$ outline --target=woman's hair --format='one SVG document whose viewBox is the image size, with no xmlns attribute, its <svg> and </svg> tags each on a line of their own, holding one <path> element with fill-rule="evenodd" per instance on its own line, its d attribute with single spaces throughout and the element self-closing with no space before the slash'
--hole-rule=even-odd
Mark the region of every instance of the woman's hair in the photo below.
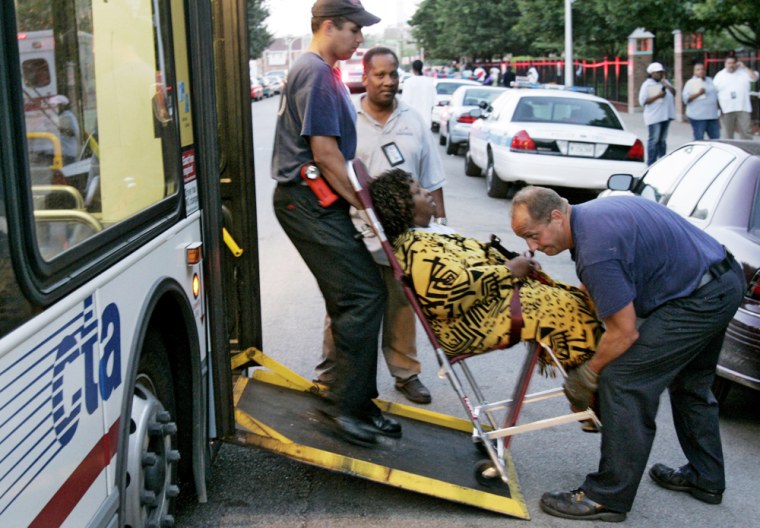
<svg viewBox="0 0 760 528">
<path fill-rule="evenodd" d="M 377 216 L 384 229 L 386 235 L 391 243 L 401 234 L 414 225 L 414 201 L 410 189 L 410 185 L 413 180 L 411 174 L 400 169 L 392 169 L 385 172 L 370 183 L 369 190 Z"/>
</svg>

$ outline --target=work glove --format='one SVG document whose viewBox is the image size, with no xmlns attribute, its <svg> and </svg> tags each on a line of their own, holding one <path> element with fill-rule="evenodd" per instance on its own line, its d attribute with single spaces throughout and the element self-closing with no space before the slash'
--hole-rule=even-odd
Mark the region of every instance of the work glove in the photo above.
<svg viewBox="0 0 760 528">
<path fill-rule="evenodd" d="M 599 375 L 590 368 L 586 362 L 580 366 L 570 371 L 563 386 L 564 392 L 566 396 L 576 411 L 583 411 L 589 408 L 598 386 L 598 381 Z"/>
</svg>

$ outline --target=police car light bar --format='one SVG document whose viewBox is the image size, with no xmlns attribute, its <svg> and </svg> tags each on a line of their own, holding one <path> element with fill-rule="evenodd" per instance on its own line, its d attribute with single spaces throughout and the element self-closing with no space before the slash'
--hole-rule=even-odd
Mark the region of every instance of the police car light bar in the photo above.
<svg viewBox="0 0 760 528">
<path fill-rule="evenodd" d="M 525 81 L 521 81 L 517 80 L 512 82 L 511 85 L 513 88 L 534 89 L 545 89 L 563 91 L 570 91 L 590 94 L 594 95 L 595 91 L 593 87 L 570 86 L 570 87 L 564 85 L 547 83 L 532 83 Z"/>
</svg>

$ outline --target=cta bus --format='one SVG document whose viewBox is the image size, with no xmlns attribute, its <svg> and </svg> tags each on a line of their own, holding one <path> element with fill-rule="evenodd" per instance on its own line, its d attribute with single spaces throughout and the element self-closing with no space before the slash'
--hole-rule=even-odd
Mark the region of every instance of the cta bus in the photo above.
<svg viewBox="0 0 760 528">
<path fill-rule="evenodd" d="M 527 509 L 514 479 L 506 487 L 484 488 L 469 472 L 455 471 L 447 464 L 429 464 L 424 453 L 443 452 L 460 468 L 479 455 L 471 446 L 471 422 L 379 400 L 382 409 L 403 419 L 405 432 L 433 443 L 398 444 L 380 461 L 368 450 L 351 449 L 309 420 L 293 420 L 294 415 L 309 416 L 318 387 L 263 354 L 246 12 L 246 0 L 18 0 L 0 3 L 0 527 L 172 527 L 173 507 L 179 492 L 205 502 L 208 471 L 220 440 L 260 447 L 306 463 L 528 519 Z M 75 154 L 63 152 L 74 143 Z"/>
<path fill-rule="evenodd" d="M 181 0 L 14 0 L 0 5 L 0 526 L 172 526 L 172 504 L 180 488 L 205 500 L 206 472 L 210 457 L 210 439 L 229 436 L 233 430 L 230 352 L 260 345 L 255 213 L 253 191 L 250 106 L 247 96 L 247 35 L 245 1 L 185 2 Z M 74 139 L 78 148 L 74 160 L 62 156 L 61 143 Z M 78 135 L 63 126 L 63 111 L 78 122 Z M 237 256 L 222 242 L 225 234 Z"/>
</svg>

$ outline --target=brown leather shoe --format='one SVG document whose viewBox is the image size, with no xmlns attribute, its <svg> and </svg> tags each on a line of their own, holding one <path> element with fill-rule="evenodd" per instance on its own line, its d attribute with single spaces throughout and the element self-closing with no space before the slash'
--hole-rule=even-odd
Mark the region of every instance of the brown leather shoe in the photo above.
<svg viewBox="0 0 760 528">
<path fill-rule="evenodd" d="M 431 402 L 432 398 L 430 392 L 422 383 L 416 375 L 402 381 L 396 381 L 395 388 L 401 392 L 407 399 L 415 403 L 422 404 L 427 404 Z"/>
<path fill-rule="evenodd" d="M 543 495 L 540 502 L 540 506 L 543 511 L 553 516 L 570 519 L 581 520 L 598 520 L 610 522 L 620 522 L 625 520 L 627 515 L 625 512 L 619 512 L 610 510 L 588 498 L 583 490 L 577 489 L 569 492 L 548 492 Z"/>
<path fill-rule="evenodd" d="M 667 489 L 686 492 L 701 501 L 711 504 L 720 504 L 722 501 L 722 496 L 723 492 L 719 490 L 711 490 L 700 488 L 693 484 L 689 481 L 686 466 L 678 469 L 674 469 L 658 462 L 650 469 L 649 474 L 652 479 L 660 486 Z"/>
</svg>

